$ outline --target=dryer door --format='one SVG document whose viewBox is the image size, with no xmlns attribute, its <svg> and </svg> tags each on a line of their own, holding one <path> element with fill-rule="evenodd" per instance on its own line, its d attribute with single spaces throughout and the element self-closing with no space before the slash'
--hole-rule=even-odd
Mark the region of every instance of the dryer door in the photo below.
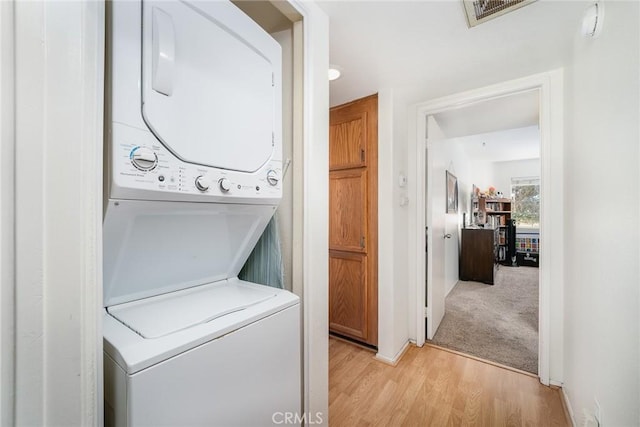
<svg viewBox="0 0 640 427">
<path fill-rule="evenodd" d="M 255 172 L 271 158 L 275 143 L 280 143 L 281 123 L 281 95 L 280 91 L 281 49 L 278 43 L 252 20 L 230 2 L 211 2 L 143 1 L 142 68 L 142 111 L 145 122 L 157 138 L 180 159 L 187 162 L 231 170 Z"/>
</svg>

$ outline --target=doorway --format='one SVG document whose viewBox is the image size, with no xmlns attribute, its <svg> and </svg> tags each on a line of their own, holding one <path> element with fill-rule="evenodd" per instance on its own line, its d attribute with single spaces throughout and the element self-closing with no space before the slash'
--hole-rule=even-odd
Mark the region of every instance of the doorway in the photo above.
<svg viewBox="0 0 640 427">
<path fill-rule="evenodd" d="M 429 169 L 427 174 L 434 184 L 431 188 L 431 197 L 427 197 L 427 225 L 433 229 L 433 266 L 432 270 L 434 305 L 427 314 L 435 325 L 427 325 L 427 337 L 430 343 L 534 374 L 538 368 L 538 339 L 539 283 L 537 263 L 539 252 L 539 184 L 540 175 L 539 90 L 532 90 L 436 114 L 427 118 Z M 537 185 L 521 185 L 525 179 Z M 438 292 L 446 296 L 437 300 Z"/>
<path fill-rule="evenodd" d="M 426 271 L 422 255 L 425 247 L 424 233 L 417 232 L 426 226 L 424 216 L 426 205 L 424 178 L 427 117 L 434 114 L 530 90 L 540 90 L 541 192 L 543 202 L 541 206 L 540 237 L 545 243 L 545 251 L 541 254 L 540 263 L 538 365 L 538 376 L 543 384 L 560 384 L 562 380 L 562 336 L 563 220 L 562 209 L 563 173 L 562 169 L 563 145 L 562 112 L 562 71 L 557 70 L 531 76 L 429 101 L 416 105 L 410 123 L 409 154 L 414 155 L 415 161 L 410 163 L 410 177 L 415 178 L 415 204 L 412 210 L 410 227 L 417 231 L 411 234 L 410 269 L 415 276 L 415 305 L 409 314 L 415 316 L 416 344 L 420 346 L 425 343 L 425 309 L 423 305 L 425 292 L 424 283 Z M 431 250 L 435 232 L 431 232 L 427 242 Z M 434 300 L 427 295 L 428 302 L 433 306 Z M 553 277 L 554 287 L 550 286 Z M 429 283 L 435 284 L 431 279 Z"/>
</svg>

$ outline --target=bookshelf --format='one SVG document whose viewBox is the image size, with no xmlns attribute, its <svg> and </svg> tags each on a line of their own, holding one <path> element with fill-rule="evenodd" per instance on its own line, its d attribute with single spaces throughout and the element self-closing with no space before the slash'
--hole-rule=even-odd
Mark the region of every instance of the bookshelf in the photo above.
<svg viewBox="0 0 640 427">
<path fill-rule="evenodd" d="M 512 200 L 507 198 L 494 198 L 478 196 L 472 196 L 471 204 L 472 208 L 472 225 L 485 227 L 493 229 L 497 229 L 496 241 L 497 247 L 495 255 L 497 261 L 503 263 L 507 263 L 508 243 L 507 224 L 511 218 Z"/>
<path fill-rule="evenodd" d="M 473 219 L 473 224 L 478 225 L 483 225 L 488 224 L 492 227 L 505 227 L 509 219 L 511 219 L 511 209 L 512 203 L 511 199 L 505 198 L 497 198 L 475 197 L 472 197 L 472 205 L 473 209 L 472 213 Z"/>
</svg>

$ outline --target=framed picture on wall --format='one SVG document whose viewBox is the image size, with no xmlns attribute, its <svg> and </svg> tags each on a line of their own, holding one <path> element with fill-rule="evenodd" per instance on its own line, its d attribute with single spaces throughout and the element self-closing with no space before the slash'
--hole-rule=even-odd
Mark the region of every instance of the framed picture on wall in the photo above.
<svg viewBox="0 0 640 427">
<path fill-rule="evenodd" d="M 452 174 L 448 171 L 446 171 L 446 213 L 458 213 L 458 191 L 457 178 Z"/>
</svg>

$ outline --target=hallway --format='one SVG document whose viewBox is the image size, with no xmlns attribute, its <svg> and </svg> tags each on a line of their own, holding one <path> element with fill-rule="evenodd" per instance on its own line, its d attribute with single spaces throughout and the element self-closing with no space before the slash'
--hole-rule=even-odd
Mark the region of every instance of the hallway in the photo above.
<svg viewBox="0 0 640 427">
<path fill-rule="evenodd" d="M 429 426 L 473 424 L 487 426 L 516 425 L 569 425 L 564 412 L 559 390 L 542 386 L 535 377 L 521 374 L 429 346 L 421 348 L 411 346 L 395 367 L 376 361 L 372 352 L 330 337 L 329 344 L 330 361 L 329 396 L 329 423 L 333 426 L 373 425 L 388 426 Z"/>
</svg>

